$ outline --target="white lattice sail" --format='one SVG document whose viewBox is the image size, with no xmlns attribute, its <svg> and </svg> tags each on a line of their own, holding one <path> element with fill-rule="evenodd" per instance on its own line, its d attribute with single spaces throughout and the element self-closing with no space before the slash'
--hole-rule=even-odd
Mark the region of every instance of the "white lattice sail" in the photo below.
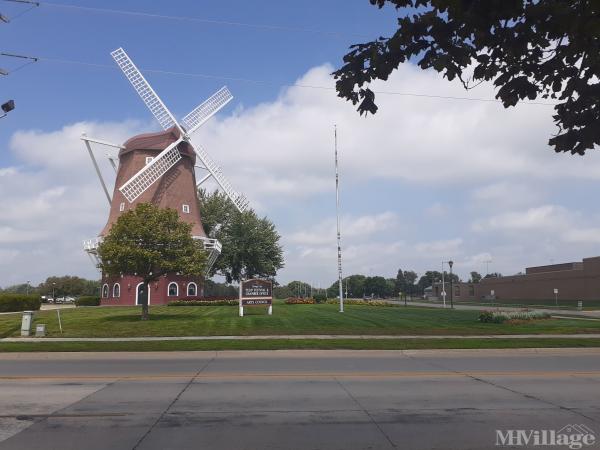
<svg viewBox="0 0 600 450">
<path fill-rule="evenodd" d="M 126 198 L 131 203 L 141 195 L 153 184 L 182 158 L 177 146 L 183 139 L 181 138 L 171 144 L 118 189 Z"/>
<path fill-rule="evenodd" d="M 163 128 L 166 130 L 174 126 L 178 126 L 177 122 L 173 116 L 149 84 L 123 49 L 120 48 L 110 53 L 111 55 L 139 95 Z"/>
<path fill-rule="evenodd" d="M 224 106 L 234 98 L 227 87 L 223 87 L 208 99 L 197 107 L 182 119 L 182 123 L 188 134 L 192 134 L 197 129 Z"/>
<path fill-rule="evenodd" d="M 246 198 L 241 194 L 234 190 L 232 186 L 223 174 L 220 168 L 209 156 L 202 147 L 194 145 L 193 147 L 195 152 L 206 168 L 214 178 L 239 211 L 242 212 L 246 209 L 248 202 Z"/>
</svg>

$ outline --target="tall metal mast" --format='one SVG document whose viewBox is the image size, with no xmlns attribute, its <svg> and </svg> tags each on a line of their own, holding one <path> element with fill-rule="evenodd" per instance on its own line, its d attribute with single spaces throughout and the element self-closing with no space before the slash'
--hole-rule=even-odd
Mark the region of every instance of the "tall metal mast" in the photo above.
<svg viewBox="0 0 600 450">
<path fill-rule="evenodd" d="M 339 204 L 339 184 L 338 161 L 337 138 L 337 127 L 338 126 L 334 125 L 334 136 L 335 158 L 335 165 L 336 187 L 336 206 L 337 228 L 337 241 L 338 263 L 338 282 L 339 286 L 340 312 L 344 312 L 343 284 L 342 271 L 341 241 L 340 227 Z"/>
</svg>

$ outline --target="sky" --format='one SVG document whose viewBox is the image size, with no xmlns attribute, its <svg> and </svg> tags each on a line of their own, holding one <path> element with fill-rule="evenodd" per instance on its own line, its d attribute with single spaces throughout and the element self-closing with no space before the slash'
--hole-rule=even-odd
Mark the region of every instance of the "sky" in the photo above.
<svg viewBox="0 0 600 450">
<path fill-rule="evenodd" d="M 97 271 L 82 249 L 82 240 L 95 237 L 105 224 L 109 208 L 80 137 L 82 133 L 119 144 L 139 132 L 158 131 L 159 127 L 110 57 L 110 51 L 123 46 L 174 115 L 180 118 L 225 84 L 235 98 L 193 136 L 220 165 L 235 188 L 244 193 L 257 213 L 272 220 L 281 234 L 286 266 L 276 276 L 280 284 L 299 279 L 328 287 L 337 277 L 334 152 L 333 127 L 338 131 L 343 268 L 345 276 L 356 273 L 394 277 L 399 269 L 416 271 L 441 270 L 442 261 L 454 260 L 454 271 L 467 280 L 471 271 L 514 274 L 529 266 L 572 261 L 600 254 L 600 207 L 592 195 L 600 179 L 600 157 L 594 150 L 584 157 L 554 153 L 546 143 L 554 132 L 551 105 L 525 104 L 507 110 L 494 100 L 494 87 L 484 84 L 469 92 L 431 71 L 424 71 L 410 63 L 404 64 L 385 82 L 374 82 L 380 112 L 361 118 L 352 105 L 336 96 L 331 72 L 340 67 L 348 46 L 394 32 L 397 13 L 393 8 L 376 9 L 366 0 L 292 1 L 123 1 L 73 0 L 69 3 L 44 3 L 27 11 L 30 6 L 0 0 L 0 13 L 15 19 L 0 25 L 1 52 L 38 57 L 39 61 L 19 68 L 23 60 L 0 56 L 0 69 L 16 70 L 0 78 L 0 101 L 15 99 L 16 109 L 0 120 L 0 287 L 25 282 L 36 284 L 52 275 L 76 275 L 97 279 Z M 103 147 L 94 148 L 108 181 L 115 181 Z"/>
</svg>

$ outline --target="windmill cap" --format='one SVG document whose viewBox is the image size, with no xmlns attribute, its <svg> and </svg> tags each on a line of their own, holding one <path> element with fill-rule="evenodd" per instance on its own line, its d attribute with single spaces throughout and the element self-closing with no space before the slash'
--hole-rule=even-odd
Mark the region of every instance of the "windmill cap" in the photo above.
<svg viewBox="0 0 600 450">
<path fill-rule="evenodd" d="M 172 143 L 178 139 L 180 135 L 179 130 L 175 127 L 173 127 L 164 131 L 152 133 L 146 133 L 134 136 L 127 140 L 124 144 L 124 148 L 120 150 L 119 157 L 134 150 L 155 150 L 162 151 Z M 192 148 L 188 143 L 184 141 L 178 147 L 182 155 L 190 157 L 195 160 L 195 154 Z"/>
</svg>

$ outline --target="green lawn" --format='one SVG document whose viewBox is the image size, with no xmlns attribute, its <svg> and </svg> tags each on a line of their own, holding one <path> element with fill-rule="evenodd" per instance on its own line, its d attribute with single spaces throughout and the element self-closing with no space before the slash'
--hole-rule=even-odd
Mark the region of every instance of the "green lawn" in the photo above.
<svg viewBox="0 0 600 450">
<path fill-rule="evenodd" d="M 331 334 L 450 335 L 512 334 L 539 334 L 600 333 L 600 321 L 560 319 L 539 320 L 517 324 L 488 324 L 477 322 L 478 311 L 466 311 L 413 307 L 382 307 L 346 305 L 346 312 L 342 314 L 337 311 L 338 305 L 287 305 L 277 302 L 272 316 L 267 316 L 264 308 L 247 308 L 245 317 L 239 318 L 237 307 L 226 306 L 214 307 L 151 307 L 149 321 L 140 321 L 140 309 L 135 307 L 105 307 L 66 309 L 61 311 L 64 337 L 180 336 L 223 335 Z M 45 322 L 48 336 L 60 336 L 56 311 L 41 311 L 36 313 L 34 324 Z M 0 336 L 19 336 L 20 315 L 0 315 Z"/>
<path fill-rule="evenodd" d="M 488 339 L 477 338 L 459 339 L 454 338 L 436 339 L 340 339 L 336 340 L 296 339 L 250 340 L 252 341 L 235 340 L 193 341 L 189 340 L 177 341 L 113 342 L 92 342 L 0 343 L 0 352 L 84 352 L 147 351 L 206 351 L 310 349 L 332 350 L 337 349 L 364 350 L 399 350 L 422 349 L 498 349 L 521 348 L 584 348 L 600 347 L 600 339 L 570 339 L 557 337 L 553 338 L 504 339 L 500 338 Z"/>
</svg>

